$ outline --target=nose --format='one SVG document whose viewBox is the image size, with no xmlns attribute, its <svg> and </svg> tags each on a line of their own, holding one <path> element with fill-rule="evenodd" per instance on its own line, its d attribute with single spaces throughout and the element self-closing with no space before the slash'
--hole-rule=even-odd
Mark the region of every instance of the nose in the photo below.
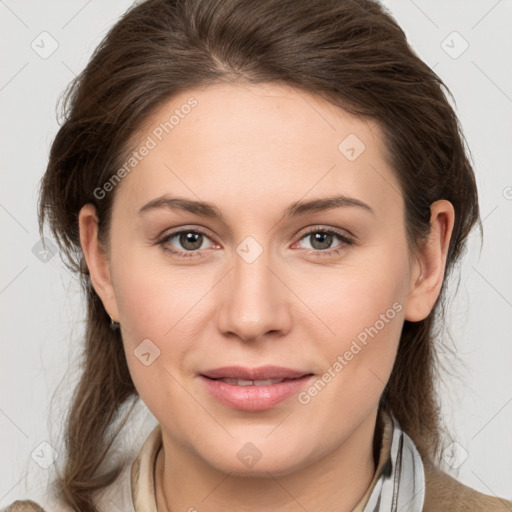
<svg viewBox="0 0 512 512">
<path fill-rule="evenodd" d="M 248 260 L 236 253 L 233 260 L 233 267 L 222 281 L 218 307 L 217 321 L 220 332 L 225 336 L 237 337 L 242 340 L 248 342 L 270 337 L 274 338 L 282 336 L 290 331 L 292 322 L 291 313 L 291 302 L 293 294 L 286 285 L 286 277 L 272 261 L 267 252 L 263 251 L 254 261 Z"/>
</svg>

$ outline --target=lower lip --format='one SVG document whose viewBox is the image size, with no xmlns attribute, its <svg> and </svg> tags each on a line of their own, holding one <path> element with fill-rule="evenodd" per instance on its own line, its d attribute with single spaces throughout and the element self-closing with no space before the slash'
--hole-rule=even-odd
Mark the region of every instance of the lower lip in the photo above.
<svg viewBox="0 0 512 512">
<path fill-rule="evenodd" d="M 201 375 L 200 378 L 205 384 L 210 393 L 219 400 L 223 404 L 236 409 L 248 411 L 260 411 L 272 408 L 300 391 L 310 380 L 314 376 L 310 375 L 295 379 L 284 381 L 276 384 L 261 386 L 249 385 L 251 386 L 241 386 L 229 384 L 219 380 L 214 380 Z"/>
</svg>

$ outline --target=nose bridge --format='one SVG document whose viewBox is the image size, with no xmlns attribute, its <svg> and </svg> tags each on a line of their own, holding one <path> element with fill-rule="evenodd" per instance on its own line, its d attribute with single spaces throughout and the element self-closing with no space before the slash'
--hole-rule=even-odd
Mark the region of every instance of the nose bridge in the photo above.
<svg viewBox="0 0 512 512">
<path fill-rule="evenodd" d="M 265 248 L 253 236 L 247 236 L 235 249 L 232 271 L 226 276 L 225 287 L 225 292 L 219 314 L 219 329 L 225 333 L 231 332 L 246 340 L 255 339 L 271 331 L 281 331 L 289 328 L 289 313 L 286 309 L 287 300 L 285 296 L 285 288 L 271 269 L 275 266 L 272 256 L 271 251 Z"/>
</svg>

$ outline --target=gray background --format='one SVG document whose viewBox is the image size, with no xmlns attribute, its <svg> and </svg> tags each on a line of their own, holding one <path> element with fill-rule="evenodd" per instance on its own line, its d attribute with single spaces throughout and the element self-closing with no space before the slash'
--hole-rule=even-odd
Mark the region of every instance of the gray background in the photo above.
<svg viewBox="0 0 512 512">
<path fill-rule="evenodd" d="M 60 433 L 67 404 L 77 376 L 84 316 L 78 284 L 62 265 L 58 255 L 41 260 L 36 212 L 38 184 L 45 168 L 49 147 L 57 129 L 56 102 L 70 80 L 81 70 L 106 31 L 132 2 L 128 1 L 72 0 L 0 0 L 0 35 L 2 47 L 0 69 L 0 120 L 1 124 L 0 225 L 1 232 L 0 299 L 1 317 L 0 432 L 1 438 L 0 507 L 22 497 L 42 498 L 56 458 L 62 450 Z M 512 499 L 512 238 L 511 234 L 512 206 L 512 4 L 511 0 L 429 0 L 385 1 L 420 57 L 440 75 L 456 97 L 456 108 L 474 158 L 484 230 L 483 249 L 477 231 L 473 233 L 461 270 L 460 286 L 449 310 L 450 329 L 443 334 L 448 346 L 459 354 L 455 362 L 447 351 L 443 384 L 440 389 L 445 420 L 456 441 L 445 454 L 445 470 L 481 492 Z M 126 433 L 125 447 L 135 454 L 155 421 L 142 403 Z"/>
</svg>

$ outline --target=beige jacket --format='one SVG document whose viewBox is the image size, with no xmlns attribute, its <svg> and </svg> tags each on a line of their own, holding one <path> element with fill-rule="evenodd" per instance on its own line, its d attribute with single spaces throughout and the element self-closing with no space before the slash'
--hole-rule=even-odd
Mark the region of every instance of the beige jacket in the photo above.
<svg viewBox="0 0 512 512">
<path fill-rule="evenodd" d="M 125 468 L 115 483 L 103 490 L 97 499 L 97 507 L 102 512 L 120 511 L 127 512 L 157 512 L 154 487 L 154 468 L 157 455 L 162 445 L 161 427 L 157 425 L 149 435 L 132 465 Z M 464 485 L 424 460 L 424 466 L 426 485 L 426 494 L 423 512 L 512 512 L 512 502 L 480 493 Z M 390 454 L 392 435 L 392 425 L 389 417 L 384 415 L 384 425 L 379 460 L 374 477 L 366 493 L 352 512 L 362 512 Z M 44 508 L 29 499 L 15 502 L 1 512 L 74 512 L 69 508 L 56 503 L 43 504 Z"/>
</svg>

